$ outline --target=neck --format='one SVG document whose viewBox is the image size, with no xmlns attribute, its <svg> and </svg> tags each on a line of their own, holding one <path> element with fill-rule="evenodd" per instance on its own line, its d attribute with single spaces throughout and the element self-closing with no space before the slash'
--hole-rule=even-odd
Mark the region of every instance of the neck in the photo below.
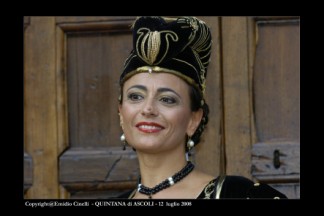
<svg viewBox="0 0 324 216">
<path fill-rule="evenodd" d="M 184 167 L 180 170 L 169 177 L 155 186 L 153 187 L 148 187 L 142 184 L 141 179 L 140 177 L 139 180 L 137 191 L 142 194 L 148 195 L 149 199 L 152 199 L 152 196 L 161 191 L 170 187 L 180 181 L 184 178 L 194 169 L 194 166 L 189 160 Z"/>
<path fill-rule="evenodd" d="M 140 167 L 141 183 L 142 184 L 148 187 L 153 187 L 160 183 L 164 180 L 173 175 L 182 169 L 187 163 L 184 153 L 180 155 L 172 156 L 172 153 L 168 153 L 167 155 L 160 154 L 158 155 L 154 154 L 154 155 L 143 154 L 138 152 L 139 163 Z"/>
</svg>

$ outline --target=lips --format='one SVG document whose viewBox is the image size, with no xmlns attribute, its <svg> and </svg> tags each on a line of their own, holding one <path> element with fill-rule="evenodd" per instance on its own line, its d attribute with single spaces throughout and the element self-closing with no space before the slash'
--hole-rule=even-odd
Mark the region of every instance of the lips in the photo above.
<svg viewBox="0 0 324 216">
<path fill-rule="evenodd" d="M 159 132 L 164 129 L 164 127 L 156 123 L 152 122 L 139 122 L 139 123 L 135 125 L 141 132 L 148 133 L 155 133 Z"/>
</svg>

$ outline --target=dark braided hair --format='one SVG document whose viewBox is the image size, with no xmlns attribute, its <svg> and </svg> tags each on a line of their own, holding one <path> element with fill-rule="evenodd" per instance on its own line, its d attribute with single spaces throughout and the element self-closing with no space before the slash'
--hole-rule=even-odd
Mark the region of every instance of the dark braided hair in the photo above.
<svg viewBox="0 0 324 216">
<path fill-rule="evenodd" d="M 195 132 L 191 137 L 191 140 L 195 143 L 195 147 L 200 141 L 200 138 L 208 122 L 209 107 L 207 103 L 204 101 L 203 97 L 199 92 L 197 89 L 190 85 L 190 91 L 191 107 L 191 111 L 198 111 L 200 107 L 201 109 L 202 107 L 203 113 L 202 119 L 198 127 Z M 188 150 L 187 145 L 185 145 L 186 151 L 187 152 Z M 203 100 L 203 105 L 202 103 Z"/>
</svg>

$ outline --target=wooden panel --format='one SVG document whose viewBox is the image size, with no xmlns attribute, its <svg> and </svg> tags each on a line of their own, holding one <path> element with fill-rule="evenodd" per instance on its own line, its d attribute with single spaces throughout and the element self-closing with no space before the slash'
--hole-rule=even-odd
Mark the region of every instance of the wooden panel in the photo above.
<svg viewBox="0 0 324 216">
<path fill-rule="evenodd" d="M 221 105 L 221 101 L 220 74 L 220 52 L 219 21 L 219 17 L 197 17 L 206 22 L 206 23 L 210 28 L 212 36 L 213 44 L 210 63 L 208 68 L 206 86 L 206 101 L 210 108 L 209 121 L 201 139 L 201 143 L 196 147 L 196 152 L 194 156 L 196 162 L 197 168 L 211 175 L 216 176 L 225 171 L 221 169 L 225 163 L 221 160 L 221 153 L 220 149 L 221 143 L 220 124 L 221 122 L 220 117 L 222 116 Z"/>
<path fill-rule="evenodd" d="M 100 31 L 103 32 L 107 31 L 112 32 L 121 32 L 123 31 L 130 32 L 130 28 L 131 24 L 135 19 L 135 17 L 108 16 L 104 16 L 106 17 L 57 17 L 56 20 L 58 24 L 64 31 L 69 32 L 78 32 L 91 31 L 96 32 Z"/>
<path fill-rule="evenodd" d="M 136 17 L 134 16 L 65 16 L 61 17 L 56 17 L 56 21 L 58 24 L 67 23 L 84 23 L 91 22 L 96 23 L 108 21 L 115 21 L 124 20 L 122 21 L 129 20 L 135 20 Z"/>
<path fill-rule="evenodd" d="M 124 151 L 120 148 L 112 148 L 108 149 L 95 149 L 86 151 L 83 149 L 71 149 L 61 156 L 60 161 L 60 182 L 63 184 L 67 183 L 82 182 L 98 182 L 121 181 L 136 181 L 138 176 L 138 167 L 137 158 L 132 149 L 128 149 L 127 151 Z"/>
<path fill-rule="evenodd" d="M 139 173 L 138 159 L 134 151 L 128 147 L 126 151 L 122 151 L 121 148 L 101 149 L 97 149 L 85 151 L 84 149 L 71 149 L 61 156 L 60 161 L 60 182 L 64 188 L 70 192 L 70 198 L 74 199 L 83 198 L 112 198 L 125 191 L 136 187 L 136 184 Z"/>
<path fill-rule="evenodd" d="M 253 145 L 252 154 L 252 175 L 260 181 L 265 182 L 298 182 L 300 177 L 300 149 L 298 144 L 286 142 L 287 143 L 258 143 Z"/>
<path fill-rule="evenodd" d="M 258 140 L 260 142 L 274 140 L 289 140 L 299 142 L 300 138 L 300 50 L 299 46 L 300 42 L 300 32 L 298 24 L 288 22 L 285 24 L 281 22 L 277 23 L 260 24 L 258 26 L 259 41 L 256 53 L 254 81 L 254 103 L 256 127 Z"/>
<path fill-rule="evenodd" d="M 29 26 L 25 30 L 24 53 L 24 125 L 25 151 L 32 157 L 34 167 L 33 184 L 26 194 L 26 198 L 59 198 L 58 184 L 57 155 L 58 157 L 57 146 L 57 132 L 56 99 L 56 90 L 55 79 L 56 75 L 55 66 L 55 19 L 52 17 L 31 17 Z"/>
<path fill-rule="evenodd" d="M 67 118 L 68 132 L 68 141 L 70 148 L 60 158 L 60 176 L 59 180 L 62 186 L 70 192 L 70 198 L 96 198 L 110 197 L 128 189 L 135 187 L 139 171 L 136 155 L 133 150 L 122 151 L 122 144 L 120 140 L 121 130 L 119 123 L 118 111 L 119 79 L 124 61 L 132 49 L 130 25 L 133 21 L 128 19 L 123 21 L 119 17 L 100 20 L 90 18 L 91 22 L 84 23 L 81 18 L 77 18 L 73 21 L 65 18 L 58 19 L 58 25 L 65 35 L 66 58 L 67 68 L 63 70 L 67 79 L 66 83 L 67 89 L 66 93 L 68 114 Z"/>
<path fill-rule="evenodd" d="M 290 198 L 299 198 L 300 164 L 300 33 L 299 20 L 291 17 L 281 17 L 274 19 L 272 18 L 262 17 L 255 20 L 257 39 L 253 78 L 253 96 L 254 124 L 253 133 L 255 138 L 252 150 L 252 174 L 258 181 L 270 183 L 277 183 L 277 187 Z M 279 155 L 280 160 L 276 159 L 275 155 Z"/>
<path fill-rule="evenodd" d="M 96 147 L 121 146 L 120 138 L 121 130 L 119 125 L 118 108 L 119 84 L 119 76 L 122 71 L 123 62 L 126 58 L 130 51 L 132 46 L 130 34 L 96 33 L 77 33 L 68 35 L 67 43 L 68 55 L 67 59 L 68 65 L 69 122 L 70 146 L 77 147 Z"/>
<path fill-rule="evenodd" d="M 24 191 L 25 191 L 32 186 L 33 180 L 33 167 L 32 160 L 31 156 L 26 153 L 24 153 Z"/>
<path fill-rule="evenodd" d="M 59 26 L 56 26 L 56 82 L 57 98 L 56 96 L 57 110 L 57 131 L 58 131 L 57 135 L 58 143 L 57 142 L 58 153 L 60 154 L 65 151 L 68 146 L 68 112 L 67 91 L 67 73 L 66 75 L 67 67 L 66 56 L 67 56 L 66 52 L 67 52 L 65 45 L 66 43 L 66 39 L 65 34 Z"/>
<path fill-rule="evenodd" d="M 223 78 L 224 94 L 223 98 L 224 108 L 224 128 L 226 155 L 226 173 L 230 175 L 241 175 L 249 178 L 251 175 L 251 156 L 250 151 L 251 147 L 250 122 L 250 108 L 249 89 L 248 46 L 247 17 L 221 17 L 222 35 Z"/>
<path fill-rule="evenodd" d="M 268 22 L 277 21 L 277 23 L 282 21 L 286 22 L 288 20 L 299 20 L 299 16 L 255 16 L 252 18 L 256 21 L 264 21 Z"/>
</svg>

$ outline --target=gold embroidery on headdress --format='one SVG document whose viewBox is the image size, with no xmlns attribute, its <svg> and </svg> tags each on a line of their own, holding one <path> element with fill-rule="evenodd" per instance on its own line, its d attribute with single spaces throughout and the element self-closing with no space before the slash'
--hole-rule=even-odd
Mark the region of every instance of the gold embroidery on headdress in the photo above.
<svg viewBox="0 0 324 216">
<path fill-rule="evenodd" d="M 168 61 L 176 61 L 176 67 L 178 71 L 171 69 L 172 66 L 166 66 L 169 68 L 163 68 L 165 72 L 169 72 L 181 77 L 190 83 L 194 83 L 194 85 L 203 95 L 206 87 L 206 73 L 207 67 L 210 61 L 211 49 L 212 43 L 210 30 L 204 22 L 194 17 L 168 18 L 154 17 L 148 18 L 144 17 L 144 21 L 139 24 L 140 25 L 136 32 L 136 37 L 135 46 L 133 51 L 125 62 L 123 69 L 137 65 L 132 71 L 128 71 L 121 83 L 132 74 L 133 75 L 139 72 L 143 72 L 144 67 L 149 73 L 153 71 L 156 72 L 154 69 L 166 60 L 166 65 L 171 63 Z M 167 23 L 176 22 L 178 26 L 171 30 L 162 30 L 164 26 L 163 20 Z M 158 30 L 160 27 L 152 27 L 155 22 L 162 24 L 161 31 Z M 186 69 L 181 69 L 181 64 L 185 64 L 189 66 L 188 71 L 182 71 Z M 180 53 L 184 52 L 188 52 L 189 56 L 176 54 L 175 51 Z M 152 25 L 145 26 L 145 22 L 149 22 L 154 21 Z M 132 26 L 134 28 L 136 22 L 140 19 L 137 17 Z M 144 63 L 138 63 L 136 59 L 141 59 Z M 182 36 L 181 43 L 174 43 L 178 42 Z M 178 48 L 174 49 L 173 50 L 173 46 Z M 191 58 L 193 53 L 194 59 Z M 181 50 L 175 50 L 179 48 Z"/>
<path fill-rule="evenodd" d="M 139 36 L 136 42 L 136 50 L 140 58 L 144 61 L 150 65 L 157 65 L 161 62 L 162 62 L 166 55 L 168 54 L 169 50 L 169 39 L 170 37 L 172 41 L 177 42 L 178 40 L 178 36 L 175 32 L 167 30 L 158 32 L 158 31 L 151 32 L 148 28 L 140 28 L 136 33 L 140 35 Z M 165 40 L 166 47 L 165 50 L 160 50 L 161 48 L 161 40 Z M 158 54 L 159 56 L 160 51 L 164 53 L 163 54 L 161 58 L 157 59 Z"/>
</svg>

